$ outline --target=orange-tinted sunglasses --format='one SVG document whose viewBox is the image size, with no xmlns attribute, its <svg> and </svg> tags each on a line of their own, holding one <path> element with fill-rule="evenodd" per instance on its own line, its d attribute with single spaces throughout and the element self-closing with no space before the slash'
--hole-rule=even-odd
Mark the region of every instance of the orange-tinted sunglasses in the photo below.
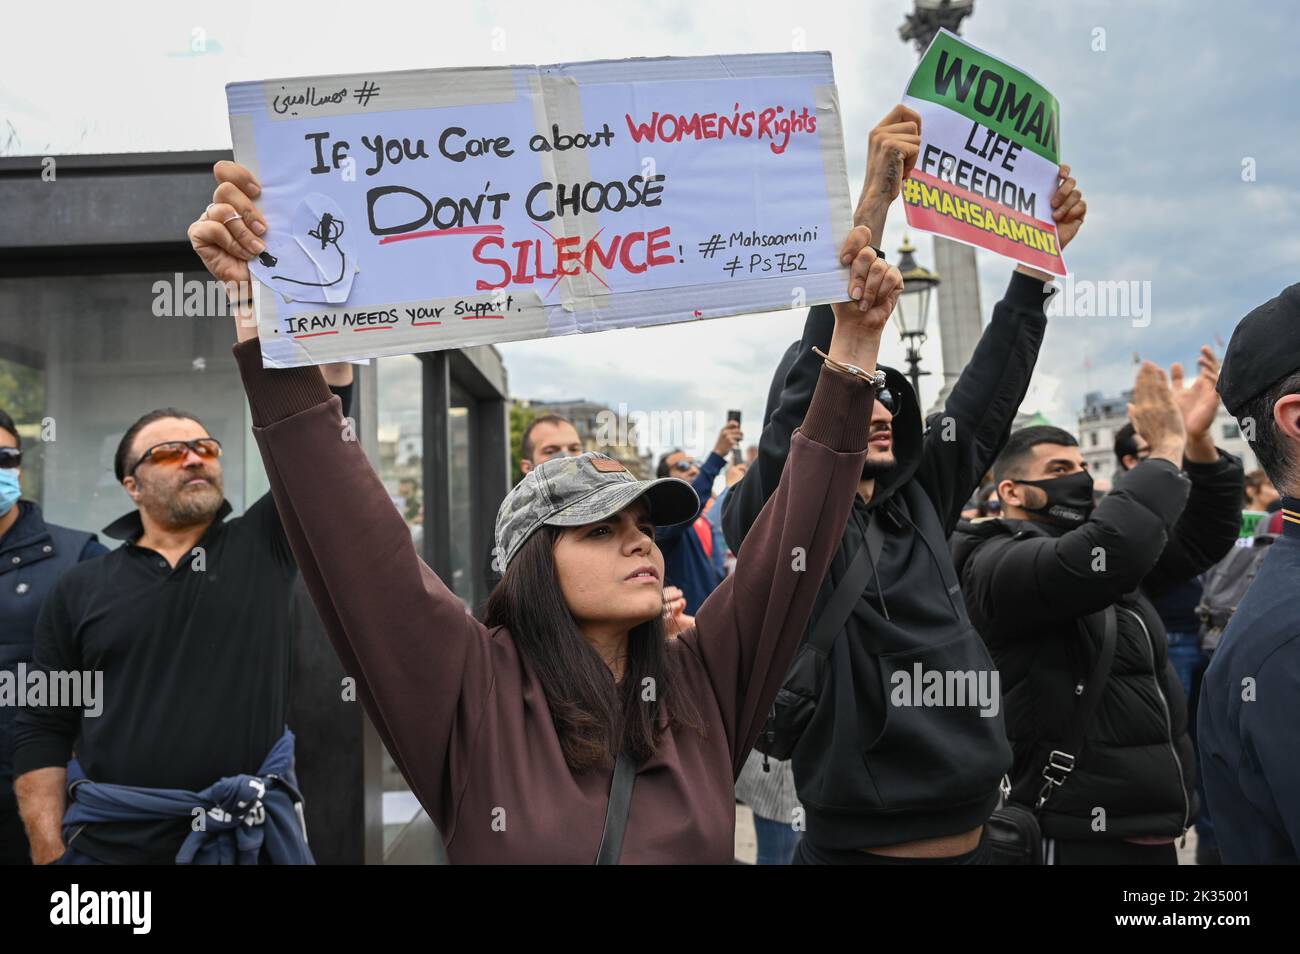
<svg viewBox="0 0 1300 954">
<path fill-rule="evenodd" d="M 128 472 L 132 477 L 141 465 L 147 461 L 151 461 L 157 464 L 177 464 L 183 460 L 191 450 L 205 461 L 221 457 L 222 449 L 218 439 L 208 437 L 185 441 L 170 441 L 161 443 L 147 449 Z"/>
</svg>

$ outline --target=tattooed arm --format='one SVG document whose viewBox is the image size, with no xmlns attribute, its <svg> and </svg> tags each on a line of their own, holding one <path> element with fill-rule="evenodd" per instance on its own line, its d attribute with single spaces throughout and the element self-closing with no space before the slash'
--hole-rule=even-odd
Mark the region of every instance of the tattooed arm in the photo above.
<svg viewBox="0 0 1300 954">
<path fill-rule="evenodd" d="M 900 194 L 902 179 L 912 171 L 918 156 L 921 139 L 921 116 L 909 108 L 899 103 L 879 122 L 869 135 L 867 173 L 854 215 L 853 225 L 866 225 L 877 243 L 883 242 L 884 226 L 889 206 Z"/>
</svg>

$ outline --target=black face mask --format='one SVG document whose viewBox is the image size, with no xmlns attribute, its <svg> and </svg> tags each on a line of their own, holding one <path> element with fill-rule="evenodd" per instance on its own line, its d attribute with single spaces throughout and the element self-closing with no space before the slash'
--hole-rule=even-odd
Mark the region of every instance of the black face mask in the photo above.
<svg viewBox="0 0 1300 954">
<path fill-rule="evenodd" d="M 1024 507 L 1044 521 L 1068 529 L 1073 529 L 1088 520 L 1094 508 L 1093 479 L 1090 473 L 1085 470 L 1065 476 L 1040 480 L 1016 480 L 1017 483 L 1038 487 L 1047 494 L 1046 504 L 1039 508 Z"/>
</svg>

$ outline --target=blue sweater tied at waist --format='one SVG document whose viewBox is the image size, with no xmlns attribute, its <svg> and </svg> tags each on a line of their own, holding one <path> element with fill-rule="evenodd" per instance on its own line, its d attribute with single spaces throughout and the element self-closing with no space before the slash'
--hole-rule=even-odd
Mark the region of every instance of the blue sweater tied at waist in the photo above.
<svg viewBox="0 0 1300 954">
<path fill-rule="evenodd" d="M 176 855 L 176 864 L 258 864 L 264 848 L 268 864 L 315 864 L 307 842 L 302 800 L 294 770 L 294 735 L 287 727 L 256 773 L 224 777 L 200 792 L 99 783 L 89 780 L 75 758 L 68 763 L 67 774 L 70 803 L 63 820 L 65 842 L 74 827 L 85 823 L 134 822 L 187 817 L 195 819 L 192 830 Z"/>
</svg>

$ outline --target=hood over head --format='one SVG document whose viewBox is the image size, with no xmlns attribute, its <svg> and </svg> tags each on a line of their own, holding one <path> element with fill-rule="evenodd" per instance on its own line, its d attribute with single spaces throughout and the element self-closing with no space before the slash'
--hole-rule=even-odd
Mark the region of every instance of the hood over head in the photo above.
<svg viewBox="0 0 1300 954">
<path fill-rule="evenodd" d="M 918 398 L 906 376 L 896 369 L 880 364 L 879 369 L 885 372 L 888 388 L 901 397 L 902 405 L 892 422 L 893 436 L 893 451 L 897 465 L 876 480 L 876 487 L 868 508 L 874 508 L 888 499 L 911 478 L 919 464 L 922 450 L 923 428 Z M 775 411 L 788 374 L 798 355 L 800 341 L 794 341 L 784 353 L 772 379 L 763 420 L 764 428 Z"/>
</svg>

